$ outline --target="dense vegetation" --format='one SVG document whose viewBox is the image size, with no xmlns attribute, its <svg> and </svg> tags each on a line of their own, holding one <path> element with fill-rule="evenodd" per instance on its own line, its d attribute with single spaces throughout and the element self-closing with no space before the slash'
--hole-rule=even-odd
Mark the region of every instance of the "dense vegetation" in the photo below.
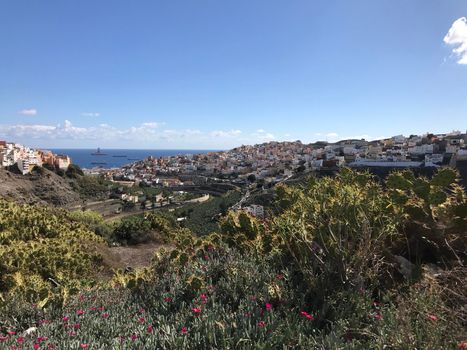
<svg viewBox="0 0 467 350">
<path fill-rule="evenodd" d="M 220 214 L 222 215 L 226 214 L 229 208 L 240 200 L 242 194 L 238 191 L 231 191 L 220 197 L 212 197 L 209 201 L 202 203 L 185 205 L 181 208 L 176 209 L 172 214 L 176 217 L 186 217 L 186 220 L 183 225 L 199 235 L 205 235 L 219 230 L 219 225 L 218 225 Z"/>
<path fill-rule="evenodd" d="M 72 262 L 67 260 L 87 249 L 85 241 L 101 242 L 96 232 L 100 220 L 74 217 L 64 211 L 50 212 L 45 209 L 0 202 L 0 263 L 2 300 L 0 326 L 0 346 L 7 348 L 25 344 L 34 348 L 153 349 L 252 349 L 324 349 L 434 349 L 465 348 L 467 317 L 466 301 L 467 195 L 457 184 L 454 171 L 442 170 L 431 179 L 417 178 L 408 172 L 390 174 L 384 187 L 368 175 L 345 170 L 334 178 L 310 179 L 304 187 L 277 187 L 274 218 L 262 222 L 242 212 L 230 213 L 222 220 L 218 233 L 198 236 L 168 220 L 152 214 L 146 218 L 148 228 L 160 231 L 160 239 L 170 243 L 173 248 L 156 252 L 152 265 L 140 270 L 116 272 L 113 278 L 94 286 L 90 283 L 77 283 L 76 266 L 83 270 L 83 280 L 93 278 L 91 267 L 97 258 L 90 254 Z M 13 274 L 25 275 L 30 268 L 35 272 L 39 286 L 47 285 L 48 298 L 45 302 L 42 295 L 23 292 Z M 42 256 L 29 255 L 24 244 L 40 246 L 59 237 L 63 251 Z M 38 329 L 30 335 L 20 334 L 31 325 Z M 68 285 L 73 285 L 80 293 L 72 295 Z M 58 286 L 49 280 L 49 276 L 60 281 Z M 78 234 L 86 239 L 78 241 L 72 239 Z M 59 274 L 69 268 L 70 274 Z M 60 264 L 64 256 L 67 264 Z"/>
</svg>

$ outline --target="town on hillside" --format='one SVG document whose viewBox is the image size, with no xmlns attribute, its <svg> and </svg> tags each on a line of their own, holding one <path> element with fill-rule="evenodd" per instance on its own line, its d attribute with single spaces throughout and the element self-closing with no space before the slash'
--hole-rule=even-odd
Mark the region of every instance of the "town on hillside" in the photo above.
<svg viewBox="0 0 467 350">
<path fill-rule="evenodd" d="M 12 142 L 0 141 L 0 163 L 2 167 L 7 168 L 17 166 L 20 172 L 25 175 L 31 172 L 35 166 L 42 166 L 65 170 L 67 169 L 72 162 L 69 156 L 65 155 L 58 155 L 51 152 L 52 151 L 34 149 L 17 143 Z"/>
<path fill-rule="evenodd" d="M 440 134 L 411 135 L 407 137 L 400 135 L 383 140 L 369 141 L 362 139 L 351 139 L 330 143 L 322 141 L 306 144 L 299 141 L 289 142 L 270 142 L 252 146 L 243 146 L 226 151 L 194 155 L 190 154 L 155 158 L 154 156 L 114 170 L 100 170 L 107 176 L 115 180 L 134 182 L 142 182 L 148 185 L 165 186 L 169 187 L 174 186 L 192 184 L 192 181 L 184 182 L 182 178 L 192 175 L 232 179 L 232 183 L 246 183 L 254 179 L 260 179 L 267 183 L 282 181 L 298 173 L 336 169 L 346 166 L 350 167 L 385 168 L 435 168 L 448 165 L 455 167 L 457 163 L 467 159 L 467 133 L 455 132 Z"/>
<path fill-rule="evenodd" d="M 213 213 L 213 217 L 226 210 L 245 210 L 256 217 L 264 217 L 268 205 L 272 200 L 274 186 L 282 182 L 292 182 L 309 174 L 321 175 L 333 174 L 343 167 L 368 169 L 382 178 L 395 169 L 412 169 L 419 174 L 431 176 L 438 167 L 449 166 L 459 169 L 463 185 L 467 185 L 467 133 L 454 131 L 446 134 L 400 135 L 381 140 L 348 139 L 333 143 L 322 141 L 306 144 L 299 141 L 289 142 L 271 142 L 254 145 L 245 145 L 227 151 L 159 157 L 150 157 L 118 168 L 106 169 L 102 168 L 84 169 L 86 175 L 98 177 L 106 181 L 109 190 L 100 198 L 77 205 L 72 208 L 96 210 L 105 216 L 128 215 L 163 208 L 192 208 L 214 197 L 219 199 L 218 207 Z M 37 150 L 14 143 L 0 141 L 0 163 L 4 168 L 16 166 L 24 176 L 38 166 L 43 166 L 52 170 L 67 170 L 72 161 L 68 155 L 56 155 L 49 151 Z M 180 221 L 187 217 L 187 211 L 179 210 Z M 86 192 L 96 192 L 92 189 Z"/>
</svg>

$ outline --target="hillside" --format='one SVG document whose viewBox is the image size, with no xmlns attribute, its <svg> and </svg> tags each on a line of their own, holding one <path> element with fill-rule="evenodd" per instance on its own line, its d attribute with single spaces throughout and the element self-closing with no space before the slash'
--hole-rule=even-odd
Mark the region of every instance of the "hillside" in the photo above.
<svg viewBox="0 0 467 350">
<path fill-rule="evenodd" d="M 392 173 L 383 187 L 370 173 L 359 173 L 346 169 L 332 178 L 308 178 L 305 183 L 295 186 L 281 185 L 276 188 L 275 215 L 266 221 L 259 220 L 242 211 L 230 212 L 222 219 L 218 232 L 200 237 L 171 220 L 154 213 L 120 222 L 111 233 L 102 218 L 90 212 L 71 213 L 65 210 L 0 201 L 0 346 L 67 349 L 87 348 L 98 349 L 424 349 L 454 349 L 467 347 L 467 296 L 465 286 L 467 282 L 467 197 L 452 170 L 442 169 L 431 179 L 416 177 L 410 172 Z M 110 276 L 107 267 L 122 267 L 132 262 L 112 255 L 104 244 L 116 241 L 136 244 L 150 238 L 159 242 L 147 267 L 120 269 Z M 33 334 L 24 333 L 31 327 L 36 327 Z"/>
<path fill-rule="evenodd" d="M 20 203 L 29 203 L 46 204 L 64 207 L 75 205 L 80 203 L 80 195 L 73 190 L 70 180 L 62 177 L 53 172 L 43 168 L 41 174 L 34 174 L 22 175 L 0 168 L 0 197 L 14 200 Z"/>
</svg>

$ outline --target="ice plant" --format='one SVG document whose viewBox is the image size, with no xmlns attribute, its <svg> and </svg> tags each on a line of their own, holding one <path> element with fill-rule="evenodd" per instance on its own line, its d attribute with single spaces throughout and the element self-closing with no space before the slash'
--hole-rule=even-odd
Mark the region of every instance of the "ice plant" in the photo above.
<svg viewBox="0 0 467 350">
<path fill-rule="evenodd" d="M 11 335 L 15 335 L 17 333 L 14 331 L 7 331 L 7 334 Z"/>
<path fill-rule="evenodd" d="M 0 336 L 0 341 L 6 341 L 8 338 L 8 336 Z"/>
<path fill-rule="evenodd" d="M 16 339 L 17 343 L 22 344 L 24 341 L 24 337 L 19 337 Z"/>
<path fill-rule="evenodd" d="M 266 323 L 264 321 L 260 321 L 256 324 L 261 328 L 262 328 L 266 326 Z"/>
<path fill-rule="evenodd" d="M 187 334 L 188 331 L 186 327 L 182 327 L 181 332 L 183 334 Z"/>
<path fill-rule="evenodd" d="M 107 319 L 110 315 L 108 313 L 104 313 L 102 316 L 102 318 Z"/>
<path fill-rule="evenodd" d="M 268 303 L 265 304 L 266 310 L 270 310 L 272 308 L 272 304 Z"/>
<path fill-rule="evenodd" d="M 381 320 L 382 319 L 382 315 L 379 313 L 378 313 L 374 315 L 374 318 L 377 320 Z"/>
<path fill-rule="evenodd" d="M 88 344 L 87 343 L 83 343 L 79 346 L 82 348 L 88 348 Z"/>
<path fill-rule="evenodd" d="M 153 331 L 153 326 L 151 325 L 150 324 L 147 328 L 147 332 L 150 333 L 154 332 Z"/>
<path fill-rule="evenodd" d="M 76 314 L 79 316 L 83 315 L 85 312 L 82 310 L 80 309 L 76 311 Z"/>
<path fill-rule="evenodd" d="M 69 317 L 65 316 L 62 318 L 62 322 L 63 321 L 65 322 L 69 320 Z"/>
<path fill-rule="evenodd" d="M 201 313 L 201 309 L 197 308 L 192 308 L 193 313 L 196 314 L 200 314 Z"/>
<path fill-rule="evenodd" d="M 437 321 L 438 319 L 439 318 L 435 315 L 430 314 L 429 313 L 428 318 L 433 321 Z"/>
<path fill-rule="evenodd" d="M 133 333 L 131 336 L 131 340 L 134 341 L 137 339 L 137 335 Z"/>
<path fill-rule="evenodd" d="M 40 348 L 40 344 L 39 343 L 35 343 L 33 346 L 33 350 L 34 349 L 36 350 Z"/>
<path fill-rule="evenodd" d="M 163 301 L 168 302 L 172 302 L 173 299 L 171 297 L 167 297 L 163 299 L 165 300 Z"/>
</svg>

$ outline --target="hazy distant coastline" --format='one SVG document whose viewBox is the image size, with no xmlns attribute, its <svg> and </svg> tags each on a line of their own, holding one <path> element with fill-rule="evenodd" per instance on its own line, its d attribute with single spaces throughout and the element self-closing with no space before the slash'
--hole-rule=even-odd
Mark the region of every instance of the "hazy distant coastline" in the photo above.
<svg viewBox="0 0 467 350">
<path fill-rule="evenodd" d="M 77 149 L 55 148 L 49 149 L 57 154 L 65 154 L 71 157 L 73 163 L 76 164 L 82 168 L 90 169 L 95 167 L 112 168 L 120 167 L 127 164 L 132 163 L 137 160 L 141 160 L 150 156 L 159 157 L 172 156 L 182 154 L 196 154 L 212 152 L 218 150 L 204 150 L 184 149 L 162 150 L 136 149 L 103 149 L 99 150 L 104 154 L 97 156 L 91 154 L 96 152 L 96 149 Z"/>
</svg>

